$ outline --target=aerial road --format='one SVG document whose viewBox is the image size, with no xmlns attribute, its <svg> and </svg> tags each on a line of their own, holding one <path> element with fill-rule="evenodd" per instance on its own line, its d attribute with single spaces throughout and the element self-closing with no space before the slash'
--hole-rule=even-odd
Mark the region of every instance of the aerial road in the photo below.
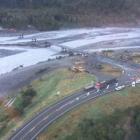
<svg viewBox="0 0 140 140">
<path fill-rule="evenodd" d="M 82 29 L 64 30 L 60 31 L 44 32 L 29 34 L 19 37 L 19 33 L 11 36 L 7 35 L 3 38 L 3 33 L 0 39 L 1 52 L 0 67 L 0 96 L 4 96 L 9 95 L 16 90 L 24 86 L 45 73 L 61 68 L 67 68 L 72 67 L 74 63 L 73 58 L 77 60 L 79 56 L 79 52 L 82 52 L 81 59 L 86 53 L 90 56 L 83 58 L 85 59 L 93 55 L 86 64 L 88 67 L 87 72 L 96 76 L 100 82 L 109 80 L 111 76 L 107 75 L 100 74 L 98 71 L 89 66 L 94 66 L 96 62 L 107 63 L 113 65 L 111 66 L 119 67 L 123 70 L 121 76 L 117 79 L 118 81 L 117 85 L 110 83 L 106 85 L 103 89 L 97 89 L 93 88 L 89 90 L 82 90 L 76 93 L 65 98 L 53 105 L 45 109 L 41 112 L 38 112 L 38 114 L 20 128 L 16 130 L 9 140 L 33 140 L 46 128 L 67 112 L 80 105 L 90 100 L 93 100 L 108 93 L 113 93 L 116 89 L 118 90 L 126 86 L 131 85 L 138 77 L 140 81 L 140 66 L 138 65 L 111 59 L 104 56 L 94 54 L 94 52 L 99 52 L 105 50 L 121 50 L 136 49 L 140 48 L 140 28 L 88 28 L 84 28 Z M 56 60 L 56 56 L 67 56 L 60 60 Z M 75 56 L 71 57 L 67 57 L 72 51 Z M 46 42 L 51 44 L 51 47 L 46 47 Z M 51 59 L 55 59 L 51 61 L 47 61 Z M 24 68 L 19 68 L 20 65 Z M 41 73 L 40 71 L 45 71 Z"/>
<path fill-rule="evenodd" d="M 79 92 L 64 98 L 55 104 L 47 108 L 41 112 L 31 120 L 28 122 L 14 133 L 13 136 L 11 136 L 10 140 L 34 140 L 45 128 L 49 127 L 49 125 L 56 121 L 59 118 L 69 111 L 78 106 L 90 100 L 93 100 L 101 96 L 105 95 L 109 93 L 113 93 L 116 89 L 116 85 L 117 87 L 120 86 L 121 88 L 121 83 L 124 82 L 124 86 L 128 86 L 132 84 L 130 83 L 125 84 L 125 81 L 122 81 L 118 80 L 114 82 L 113 83 L 110 79 L 109 81 L 103 82 L 108 84 L 104 84 L 104 86 L 100 89 L 95 88 L 94 86 L 83 90 Z"/>
<path fill-rule="evenodd" d="M 34 140 L 42 131 L 48 127 L 59 118 L 69 111 L 78 106 L 90 100 L 94 100 L 99 97 L 102 96 L 103 96 L 109 93 L 114 93 L 115 90 L 120 90 L 126 87 L 127 86 L 131 86 L 132 84 L 132 80 L 131 80 L 136 74 L 138 78 L 139 76 L 140 78 L 139 67 L 133 66 L 129 64 L 124 65 L 123 63 L 118 62 L 118 63 L 108 58 L 109 59 L 105 58 L 101 60 L 110 63 L 112 63 L 112 65 L 118 65 L 118 66 L 123 68 L 124 72 L 122 76 L 117 79 L 117 82 L 112 82 L 111 79 L 107 81 L 102 82 L 105 83 L 103 87 L 99 89 L 94 87 L 94 86 L 88 89 L 84 89 L 76 93 L 64 98 L 53 105 L 45 109 L 37 115 L 24 125 L 20 128 L 11 136 L 10 140 Z"/>
<path fill-rule="evenodd" d="M 92 88 L 89 90 L 84 90 L 78 93 L 72 95 L 68 97 L 67 97 L 53 105 L 44 110 L 31 120 L 28 122 L 22 127 L 18 130 L 16 132 L 10 139 L 11 140 L 34 140 L 40 133 L 57 119 L 63 115 L 67 112 L 81 104 L 93 99 L 95 99 L 98 97 L 102 96 L 106 94 L 114 91 L 115 89 L 115 84 L 110 84 L 110 86 L 108 86 L 101 90 L 98 90 L 94 88 Z"/>
</svg>

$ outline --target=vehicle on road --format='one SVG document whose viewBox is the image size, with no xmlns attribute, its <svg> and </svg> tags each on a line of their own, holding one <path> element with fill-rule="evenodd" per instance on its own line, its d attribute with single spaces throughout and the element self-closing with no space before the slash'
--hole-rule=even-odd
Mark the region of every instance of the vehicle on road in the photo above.
<svg viewBox="0 0 140 140">
<path fill-rule="evenodd" d="M 101 82 L 97 82 L 95 86 L 96 89 L 102 89 L 106 87 L 105 81 Z"/>
<path fill-rule="evenodd" d="M 90 94 L 90 92 L 88 92 L 87 95 L 88 97 Z"/>
<path fill-rule="evenodd" d="M 132 83 L 132 87 L 135 87 L 136 86 L 136 82 L 134 80 Z"/>
<path fill-rule="evenodd" d="M 101 82 L 97 82 L 95 86 L 96 89 L 102 89 L 107 88 L 108 89 L 110 85 L 113 85 L 119 82 L 118 81 L 116 78 L 113 79 Z"/>
<path fill-rule="evenodd" d="M 136 82 L 136 84 L 139 84 L 140 83 L 140 79 L 137 79 Z"/>
<path fill-rule="evenodd" d="M 76 98 L 77 102 L 80 98 L 78 97 Z"/>
<path fill-rule="evenodd" d="M 117 87 L 119 84 L 120 83 L 116 83 L 115 86 Z"/>
<path fill-rule="evenodd" d="M 118 80 L 115 78 L 112 79 L 105 82 L 107 84 L 105 85 L 114 84 L 118 83 Z"/>
<path fill-rule="evenodd" d="M 114 89 L 117 91 L 121 90 L 125 88 L 125 85 L 121 85 L 123 86 L 119 86 Z"/>
<path fill-rule="evenodd" d="M 87 92 L 91 90 L 94 90 L 95 89 L 95 85 L 93 84 L 91 84 L 89 85 L 85 87 L 84 86 L 84 91 L 88 91 Z"/>
</svg>

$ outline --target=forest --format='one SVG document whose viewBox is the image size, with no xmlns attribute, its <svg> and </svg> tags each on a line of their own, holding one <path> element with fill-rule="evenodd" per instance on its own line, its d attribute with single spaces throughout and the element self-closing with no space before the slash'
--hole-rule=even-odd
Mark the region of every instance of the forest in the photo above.
<svg viewBox="0 0 140 140">
<path fill-rule="evenodd" d="M 109 116 L 107 115 L 97 120 L 96 121 L 91 118 L 89 118 L 85 119 L 80 122 L 78 127 L 74 130 L 72 134 L 65 137 L 64 140 L 138 140 L 140 136 L 140 106 L 135 106 L 137 107 L 128 108 L 127 110 L 123 111 L 117 110 L 112 114 Z"/>
<path fill-rule="evenodd" d="M 30 25 L 40 30 L 53 30 L 62 28 L 88 26 L 102 26 L 116 24 L 121 24 L 128 23 L 139 24 L 139 20 L 140 11 L 139 7 L 140 5 L 140 1 L 138 0 L 83 0 L 31 0 L 0 0 L 0 25 L 4 27 L 13 28 L 26 28 Z"/>
<path fill-rule="evenodd" d="M 68 7 L 74 7 L 72 8 L 79 7 L 90 7 L 98 9 L 98 8 L 102 8 L 104 9 L 109 8 L 110 10 L 115 9 L 129 8 L 134 6 L 134 7 L 139 4 L 140 4 L 140 1 L 138 0 L 107 0 L 103 1 L 105 0 L 78 0 L 80 1 L 74 0 L 21 0 L 0 0 L 0 7 L 17 8 L 32 8 L 49 7 L 59 7 L 63 8 Z"/>
</svg>

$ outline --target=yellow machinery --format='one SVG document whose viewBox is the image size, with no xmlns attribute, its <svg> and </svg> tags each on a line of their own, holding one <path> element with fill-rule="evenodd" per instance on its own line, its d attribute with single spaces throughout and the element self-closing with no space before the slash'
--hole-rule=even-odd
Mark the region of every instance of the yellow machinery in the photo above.
<svg viewBox="0 0 140 140">
<path fill-rule="evenodd" d="M 85 69 L 83 65 L 84 65 L 84 62 L 82 61 L 79 61 L 75 62 L 74 66 L 70 69 L 74 72 L 85 72 Z"/>
</svg>

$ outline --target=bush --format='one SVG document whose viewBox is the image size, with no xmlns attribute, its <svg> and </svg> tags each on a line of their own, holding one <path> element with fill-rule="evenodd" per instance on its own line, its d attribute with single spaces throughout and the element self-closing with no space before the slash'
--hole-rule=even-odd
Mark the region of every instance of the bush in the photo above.
<svg viewBox="0 0 140 140">
<path fill-rule="evenodd" d="M 140 2 L 139 0 L 84 0 L 79 0 L 81 1 L 73 0 L 0 0 L 0 25 L 5 27 L 16 28 L 27 28 L 29 24 L 38 29 L 43 30 L 54 30 L 67 27 L 83 26 L 101 26 L 105 24 L 107 22 L 111 22 L 116 23 L 116 21 L 120 22 L 122 20 L 126 22 L 133 21 L 131 20 L 136 21 L 139 16 L 140 12 L 139 10 Z M 129 13 L 129 17 L 127 16 Z M 135 18 L 136 20 L 134 20 L 134 16 Z"/>
<path fill-rule="evenodd" d="M 29 106 L 32 102 L 33 97 L 36 96 L 37 93 L 36 92 L 32 87 L 30 87 L 24 91 L 23 90 L 19 96 L 17 96 L 15 103 L 14 101 L 14 105 L 13 105 L 16 110 L 21 114 L 25 113 L 24 112 L 24 109 Z"/>
<path fill-rule="evenodd" d="M 123 129 L 119 128 L 116 128 L 119 126 L 113 124 L 105 117 L 98 121 L 94 121 L 91 119 L 87 119 L 82 121 L 79 125 L 75 132 L 70 136 L 67 136 L 64 140 L 93 140 L 91 139 L 96 140 L 124 140 L 125 133 Z"/>
<path fill-rule="evenodd" d="M 26 98 L 27 97 L 31 97 L 31 98 L 35 96 L 36 96 L 37 93 L 36 92 L 32 87 L 28 87 L 25 91 L 22 91 L 22 97 Z"/>
</svg>

